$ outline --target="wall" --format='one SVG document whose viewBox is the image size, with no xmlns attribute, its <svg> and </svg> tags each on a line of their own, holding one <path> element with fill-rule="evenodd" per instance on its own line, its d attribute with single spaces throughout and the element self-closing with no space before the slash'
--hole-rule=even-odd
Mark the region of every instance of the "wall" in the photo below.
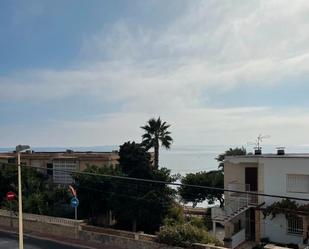
<svg viewBox="0 0 309 249">
<path fill-rule="evenodd" d="M 103 244 L 107 246 L 125 249 L 133 249 L 131 248 L 138 249 L 182 249 L 179 247 L 174 247 L 163 244 L 161 244 L 154 242 L 156 236 L 146 235 L 141 234 L 142 237 L 140 239 L 140 235 L 136 233 L 132 233 L 124 231 L 119 231 L 111 229 L 106 229 L 102 228 L 94 229 L 97 231 L 93 231 L 90 226 L 82 226 L 82 228 L 79 232 L 79 239 L 85 242 L 100 244 Z M 146 240 L 145 237 L 149 237 Z"/>
<path fill-rule="evenodd" d="M 269 194 L 280 195 L 303 198 L 309 199 L 309 193 L 293 193 L 287 192 L 287 174 L 309 174 L 309 158 L 303 158 L 265 158 L 261 159 L 264 169 L 264 193 Z M 261 227 L 262 237 L 265 236 L 270 238 L 271 240 L 280 242 L 285 243 L 290 241 L 294 243 L 298 241 L 302 242 L 302 236 L 298 236 L 288 235 L 286 231 L 286 220 L 283 214 L 280 217 L 273 220 L 267 220 L 261 219 Z M 266 206 L 270 205 L 274 202 L 279 201 L 282 199 L 275 198 L 265 197 Z M 298 201 L 296 202 L 303 203 L 302 201 Z"/>
<path fill-rule="evenodd" d="M 126 249 L 182 249 L 179 247 L 174 247 L 163 244 L 156 243 L 156 236 L 147 234 L 104 228 L 86 225 L 81 221 L 77 221 L 69 219 L 29 214 L 24 214 L 24 226 L 25 232 L 35 232 L 53 237 L 53 238 L 58 237 L 59 241 L 61 238 L 72 239 L 77 239 L 76 242 L 81 241 L 89 243 L 89 245 L 93 245 L 97 246 L 103 244 L 112 247 Z M 8 211 L 0 209 L 0 226 L 9 228 L 11 219 Z M 224 248 L 210 245 L 194 244 L 193 249 L 222 249 Z M 13 214 L 13 228 L 18 229 L 18 217 Z"/>
<path fill-rule="evenodd" d="M 270 217 L 264 218 L 261 224 L 264 228 L 264 230 L 263 228 L 264 233 L 262 237 L 267 237 L 273 242 L 285 243 L 289 243 L 302 244 L 303 240 L 303 238 L 301 234 L 300 236 L 287 234 L 287 226 L 285 216 L 282 214 L 278 214 L 272 221 Z"/>
<path fill-rule="evenodd" d="M 264 166 L 264 193 L 278 195 L 284 195 L 292 197 L 296 197 L 305 198 L 309 199 L 309 193 L 290 193 L 286 191 L 286 174 L 309 174 L 309 158 L 264 158 L 260 160 Z M 270 204 L 277 200 L 273 198 L 265 198 L 266 204 Z"/>
<path fill-rule="evenodd" d="M 78 228 L 79 224 L 83 223 L 83 221 L 77 221 L 68 219 L 53 217 L 36 215 L 28 214 L 24 214 L 23 221 L 25 231 L 37 232 L 45 234 L 51 234 L 55 236 L 60 236 L 68 238 L 76 238 L 77 232 L 76 232 Z M 18 216 L 13 214 L 12 219 L 9 212 L 5 210 L 0 210 L 0 225 L 5 226 L 10 226 L 11 220 L 12 220 L 13 228 L 18 228 Z"/>
</svg>

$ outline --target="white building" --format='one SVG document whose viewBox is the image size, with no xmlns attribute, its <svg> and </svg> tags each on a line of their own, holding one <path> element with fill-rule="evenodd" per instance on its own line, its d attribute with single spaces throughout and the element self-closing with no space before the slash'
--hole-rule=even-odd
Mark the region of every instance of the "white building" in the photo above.
<svg viewBox="0 0 309 249">
<path fill-rule="evenodd" d="M 286 218 L 285 214 L 276 215 L 272 220 L 270 215 L 265 218 L 262 212 L 265 208 L 275 202 L 281 201 L 283 199 L 264 196 L 250 195 L 242 193 L 225 192 L 225 205 L 223 208 L 215 207 L 212 211 L 212 217 L 214 222 L 224 224 L 225 230 L 225 242 L 228 247 L 234 248 L 246 240 L 251 240 L 259 243 L 262 238 L 267 238 L 273 242 L 289 244 L 290 243 L 297 244 L 301 247 L 308 243 L 309 216 L 301 212 L 295 211 L 293 218 Z M 309 199 L 309 154 L 287 154 L 281 149 L 275 154 L 259 154 L 258 150 L 255 155 L 251 155 L 226 157 L 224 164 L 224 181 L 225 189 L 256 192 L 280 196 L 296 197 L 298 198 Z M 309 204 L 309 202 L 297 200 L 298 205 Z"/>
</svg>

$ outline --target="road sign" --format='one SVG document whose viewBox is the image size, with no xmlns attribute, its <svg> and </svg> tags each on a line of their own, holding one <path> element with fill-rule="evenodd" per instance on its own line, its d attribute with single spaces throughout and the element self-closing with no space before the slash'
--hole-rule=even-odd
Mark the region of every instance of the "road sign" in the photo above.
<svg viewBox="0 0 309 249">
<path fill-rule="evenodd" d="M 13 201 L 15 198 L 15 193 L 11 191 L 7 192 L 7 193 L 6 197 L 8 201 Z"/>
<path fill-rule="evenodd" d="M 69 185 L 69 189 L 74 197 L 78 197 L 77 196 L 76 190 L 72 187 L 74 186 Z"/>
<path fill-rule="evenodd" d="M 74 196 L 71 200 L 71 205 L 73 208 L 77 208 L 79 204 L 79 200 L 75 197 Z"/>
</svg>

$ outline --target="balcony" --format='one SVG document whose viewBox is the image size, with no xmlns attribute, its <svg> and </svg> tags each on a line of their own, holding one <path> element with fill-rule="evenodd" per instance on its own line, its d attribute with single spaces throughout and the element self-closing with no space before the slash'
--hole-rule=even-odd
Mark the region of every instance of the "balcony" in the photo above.
<svg viewBox="0 0 309 249">
<path fill-rule="evenodd" d="M 213 207 L 212 210 L 211 214 L 212 218 L 213 221 L 224 222 L 224 223 L 229 221 L 240 214 L 245 211 L 250 207 L 248 203 L 248 198 L 239 197 L 237 198 L 231 199 L 227 202 L 223 208 L 219 207 Z"/>
<path fill-rule="evenodd" d="M 227 189 L 230 190 L 236 191 L 249 192 L 253 193 L 253 194 L 248 193 L 241 193 L 229 192 L 225 193 L 226 199 L 230 199 L 242 197 L 240 198 L 248 198 L 248 205 L 250 205 L 255 206 L 259 204 L 259 200 L 258 195 L 255 195 L 254 193 L 258 193 L 255 191 L 251 191 L 250 189 L 250 185 L 248 184 L 244 184 L 236 182 L 232 182 L 228 184 Z"/>
<path fill-rule="evenodd" d="M 243 193 L 231 192 L 225 191 L 225 204 L 223 208 L 219 207 L 212 207 L 212 220 L 218 222 L 225 223 L 231 220 L 251 207 L 258 205 L 258 196 L 253 194 L 247 193 Z M 228 184 L 227 189 L 236 191 L 245 192 L 250 192 L 250 184 L 241 184 L 236 182 L 232 182 Z"/>
</svg>

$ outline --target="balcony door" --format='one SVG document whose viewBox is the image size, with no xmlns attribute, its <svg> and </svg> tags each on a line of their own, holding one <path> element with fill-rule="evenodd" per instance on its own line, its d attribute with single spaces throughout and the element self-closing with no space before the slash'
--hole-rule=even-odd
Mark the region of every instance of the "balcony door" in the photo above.
<svg viewBox="0 0 309 249">
<path fill-rule="evenodd" d="M 258 189 L 258 172 L 256 167 L 249 167 L 245 168 L 245 184 L 251 185 L 250 186 L 250 191 L 257 191 Z"/>
<path fill-rule="evenodd" d="M 250 187 L 250 191 L 258 191 L 258 171 L 257 167 L 247 167 L 249 168 L 245 168 L 245 183 L 249 185 Z M 255 210 L 252 208 L 248 210 L 247 215 L 247 225 L 249 233 L 249 238 L 252 240 L 256 239 L 255 238 Z M 249 202 L 256 204 L 254 203 L 257 203 L 257 196 L 254 195 L 249 197 Z"/>
</svg>

